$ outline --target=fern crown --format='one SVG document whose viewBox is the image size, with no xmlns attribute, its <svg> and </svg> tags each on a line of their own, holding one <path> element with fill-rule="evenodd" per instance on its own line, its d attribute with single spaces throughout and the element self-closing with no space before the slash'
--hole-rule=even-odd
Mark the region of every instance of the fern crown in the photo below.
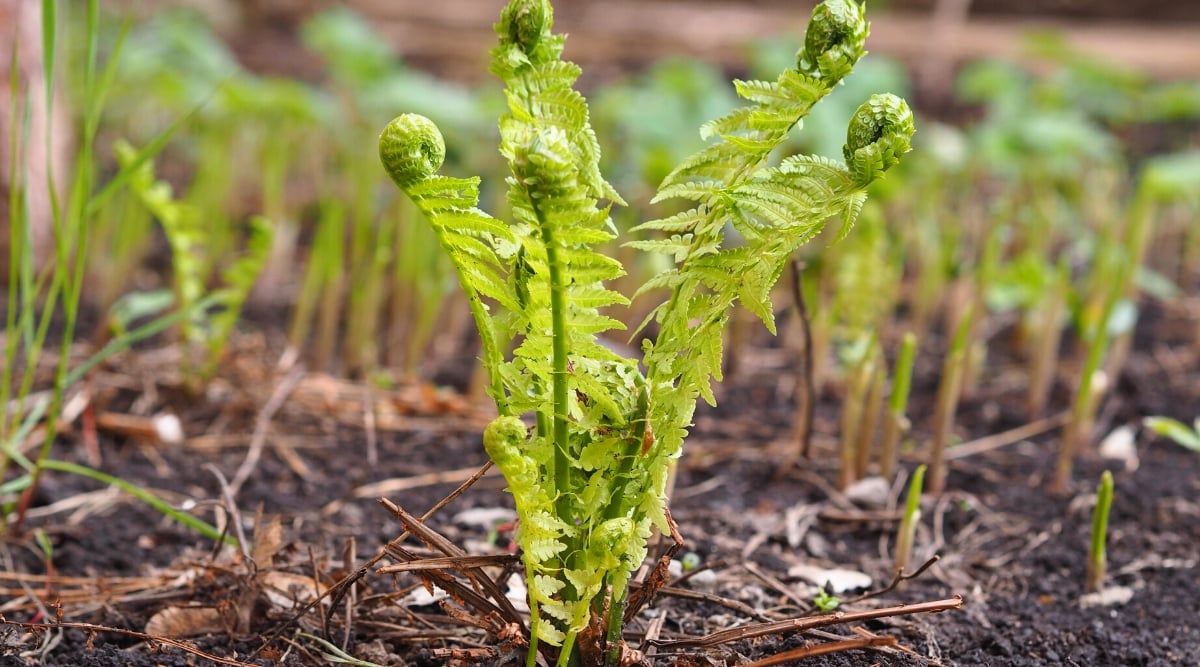
<svg viewBox="0 0 1200 667">
<path fill-rule="evenodd" d="M 740 302 L 774 331 L 771 291 L 796 249 L 814 238 L 832 217 L 841 219 L 843 233 L 853 225 L 870 185 L 910 149 L 914 120 L 905 102 L 892 95 L 876 95 L 861 106 L 849 124 L 843 162 L 806 154 L 771 160 L 786 137 L 861 59 L 868 30 L 863 7 L 852 0 L 827 0 L 816 8 L 795 64 L 772 81 L 735 81 L 735 91 L 747 104 L 701 127 L 706 146 L 680 163 L 663 181 L 653 201 L 686 201 L 679 213 L 638 225 L 629 247 L 668 257 L 674 266 L 647 281 L 635 295 L 667 295 L 642 324 L 657 323 L 657 335 L 644 343 L 642 365 L 609 350 L 598 336 L 624 326 L 601 309 L 629 302 L 605 283 L 624 274 L 623 266 L 597 249 L 617 237 L 609 209 L 625 202 L 599 171 L 600 148 L 584 97 L 574 88 L 580 67 L 561 59 L 564 37 L 553 33 L 553 12 L 548 0 L 511 0 L 500 15 L 490 69 L 506 84 L 507 111 L 500 119 L 500 152 L 510 165 L 507 197 L 513 220 L 502 223 L 479 208 L 479 179 L 438 175 L 446 150 L 438 129 L 425 118 L 407 113 L 392 121 L 380 137 L 380 157 L 390 176 L 428 218 L 458 275 L 482 341 L 482 359 L 500 416 L 484 431 L 484 448 L 508 481 L 521 521 L 520 539 L 529 590 L 532 636 L 562 649 L 558 663 L 566 664 L 572 644 L 604 608 L 619 616 L 631 573 L 643 562 L 652 527 L 667 532 L 666 491 L 669 464 L 679 454 L 699 397 L 715 403 L 711 382 L 721 377 L 723 330 L 732 306 Z"/>
</svg>

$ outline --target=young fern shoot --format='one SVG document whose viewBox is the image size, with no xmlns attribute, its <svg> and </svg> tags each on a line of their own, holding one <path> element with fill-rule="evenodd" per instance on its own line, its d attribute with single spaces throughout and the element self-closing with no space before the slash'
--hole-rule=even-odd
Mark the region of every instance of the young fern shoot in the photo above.
<svg viewBox="0 0 1200 667">
<path fill-rule="evenodd" d="M 1103 473 L 1097 489 L 1097 500 L 1093 513 L 1093 519 L 1090 540 L 1089 556 L 1086 565 L 1086 589 L 1088 593 L 1098 593 L 1103 589 L 1107 566 L 1106 550 L 1108 521 L 1113 497 L 1113 478 L 1111 472 L 1106 470 Z"/>
<path fill-rule="evenodd" d="M 505 83 L 508 108 L 500 120 L 500 153 L 509 161 L 508 195 L 513 221 L 500 222 L 478 208 L 479 179 L 437 175 L 446 151 L 440 131 L 425 117 L 405 113 L 391 122 L 380 137 L 380 157 L 391 177 L 427 217 L 457 273 L 482 341 L 482 358 L 499 415 L 484 432 L 484 448 L 508 481 L 521 522 L 519 537 L 530 597 L 529 666 L 539 654 L 563 666 L 585 653 L 616 664 L 629 579 L 643 561 L 653 526 L 667 532 L 666 489 L 669 465 L 678 455 L 698 397 L 714 402 L 710 378 L 720 379 L 721 334 L 731 306 L 739 299 L 774 331 L 769 292 L 796 248 L 816 235 L 829 217 L 840 216 L 847 230 L 866 197 L 866 188 L 909 149 L 914 123 L 903 100 L 879 94 L 861 107 L 850 124 L 845 163 L 801 155 L 768 167 L 768 156 L 862 56 L 867 27 L 862 7 L 851 0 L 828 0 L 817 8 L 797 62 L 774 82 L 736 82 L 737 91 L 752 104 L 706 125 L 701 132 L 716 141 L 681 164 L 662 184 L 657 200 L 686 197 L 698 204 L 691 211 L 639 227 L 669 233 L 668 239 L 634 241 L 628 245 L 675 257 L 676 267 L 648 282 L 638 293 L 668 287 L 670 298 L 651 313 L 660 331 L 645 347 L 645 376 L 635 359 L 622 358 L 600 342 L 600 334 L 623 326 L 598 309 L 629 303 L 604 283 L 624 274 L 621 264 L 594 249 L 616 237 L 608 209 L 624 202 L 599 172 L 599 149 L 584 98 L 573 88 L 580 68 L 561 59 L 564 37 L 552 32 L 552 8 L 547 0 L 511 0 L 500 16 L 490 70 Z M 727 244 L 723 233 L 728 222 L 739 231 L 745 245 Z M 600 645 L 575 646 L 585 635 Z"/>
<path fill-rule="evenodd" d="M 633 231 L 658 231 L 669 237 L 627 244 L 643 250 L 673 257 L 676 267 L 644 283 L 638 294 L 666 287 L 671 295 L 647 317 L 659 323 L 659 336 L 646 346 L 644 358 L 652 397 L 648 419 L 658 442 L 655 457 L 676 457 L 690 423 L 698 396 L 715 404 L 710 382 L 721 379 L 722 333 L 732 305 L 738 300 L 776 333 L 770 293 L 796 249 L 820 233 L 829 217 L 840 216 L 846 234 L 866 199 L 866 188 L 909 150 L 914 129 L 912 114 L 904 100 L 889 94 L 875 95 L 858 109 L 849 124 L 844 164 L 818 156 L 800 155 L 786 158 L 778 166 L 766 166 L 767 159 L 816 104 L 844 78 L 863 54 L 868 30 L 864 7 L 851 0 L 828 0 L 816 7 L 794 68 L 783 71 L 775 81 L 735 81 L 736 93 L 751 103 L 701 127 L 702 137 L 716 141 L 688 158 L 666 177 L 654 200 L 689 199 L 697 205 L 682 213 L 642 224 Z M 735 245 L 724 237 L 727 222 L 740 234 L 742 245 Z"/>
</svg>

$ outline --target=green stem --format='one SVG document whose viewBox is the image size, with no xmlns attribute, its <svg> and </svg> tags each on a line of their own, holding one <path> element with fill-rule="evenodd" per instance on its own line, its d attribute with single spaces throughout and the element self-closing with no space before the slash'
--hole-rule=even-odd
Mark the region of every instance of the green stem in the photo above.
<svg viewBox="0 0 1200 667">
<path fill-rule="evenodd" d="M 1080 383 L 1073 402 L 1070 417 L 1063 434 L 1055 474 L 1051 482 L 1050 490 L 1054 493 L 1063 493 L 1067 491 L 1073 467 L 1074 457 L 1084 450 L 1091 440 L 1097 404 L 1100 394 L 1096 385 L 1105 355 L 1109 347 L 1110 338 L 1108 330 L 1108 323 L 1115 305 L 1121 294 L 1122 284 L 1119 279 L 1109 292 L 1097 317 L 1090 325 L 1091 331 L 1086 334 L 1087 348 L 1084 366 L 1080 378 Z"/>
<path fill-rule="evenodd" d="M 619 590 L 615 585 L 611 591 L 608 613 L 609 614 L 606 635 L 606 647 L 604 667 L 617 667 L 621 653 L 621 645 L 623 618 L 627 600 L 627 590 L 622 586 Z"/>
<path fill-rule="evenodd" d="M 911 386 L 911 378 L 916 352 L 916 335 L 909 331 L 903 338 L 893 373 L 891 393 L 889 399 L 880 457 L 880 475 L 886 479 L 891 478 L 896 468 L 899 442 L 905 428 L 907 404 Z"/>
<path fill-rule="evenodd" d="M 1106 470 L 1102 475 L 1097 494 L 1097 503 L 1094 510 L 1091 537 L 1090 555 L 1087 565 L 1086 577 L 1087 592 L 1092 593 L 1098 592 L 1102 589 L 1106 571 L 1106 534 L 1113 493 L 1113 480 L 1111 472 Z"/>
<path fill-rule="evenodd" d="M 214 541 L 221 541 L 226 544 L 237 545 L 237 540 L 204 521 L 174 507 L 149 491 L 106 473 L 74 463 L 50 459 L 40 461 L 40 468 L 73 474 L 92 479 L 116 487 L 149 505 L 156 510 L 189 528 Z"/>
<path fill-rule="evenodd" d="M 909 485 L 903 517 L 897 535 L 894 572 L 897 576 L 902 574 L 910 561 L 917 523 L 920 518 L 920 498 L 923 492 L 924 478 L 927 466 L 922 463 L 914 472 Z"/>
<path fill-rule="evenodd" d="M 569 488 L 568 427 L 568 369 L 565 290 L 564 273 L 553 232 L 535 203 L 534 208 L 537 215 L 543 243 L 546 251 L 550 285 L 550 298 L 552 322 L 552 392 L 553 410 L 554 472 L 556 512 L 561 520 L 570 522 L 571 518 L 570 498 L 564 492 Z"/>
</svg>

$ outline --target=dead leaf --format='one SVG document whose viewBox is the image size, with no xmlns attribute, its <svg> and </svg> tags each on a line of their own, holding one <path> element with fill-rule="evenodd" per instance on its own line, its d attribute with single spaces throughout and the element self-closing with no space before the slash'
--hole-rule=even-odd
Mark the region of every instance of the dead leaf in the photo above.
<svg viewBox="0 0 1200 667">
<path fill-rule="evenodd" d="M 146 624 L 145 631 L 149 635 L 174 638 L 195 636 L 224 631 L 226 627 L 219 611 L 211 607 L 167 607 L 152 616 Z"/>
</svg>

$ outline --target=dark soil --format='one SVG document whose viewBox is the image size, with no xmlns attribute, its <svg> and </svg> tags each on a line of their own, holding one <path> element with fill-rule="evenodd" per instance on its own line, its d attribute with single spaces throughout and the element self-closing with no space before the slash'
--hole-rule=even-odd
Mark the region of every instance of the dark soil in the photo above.
<svg viewBox="0 0 1200 667">
<path fill-rule="evenodd" d="M 1200 659 L 1200 457 L 1168 442 L 1140 437 L 1136 470 L 1088 453 L 1077 463 L 1073 493 L 1055 497 L 1043 490 L 1056 456 L 1058 432 L 1051 432 L 954 461 L 947 494 L 925 500 L 915 561 L 939 552 L 941 561 L 894 592 L 845 605 L 846 611 L 963 596 L 962 610 L 827 628 L 834 634 L 775 635 L 704 649 L 659 653 L 652 664 L 732 665 L 821 641 L 877 634 L 896 638 L 898 648 L 846 651 L 806 660 L 811 665 L 1199 665 Z M 361 403 L 366 387 L 306 376 L 270 420 L 262 458 L 236 498 L 244 528 L 270 544 L 269 520 L 282 519 L 282 537 L 254 570 L 228 549 L 214 557 L 213 544 L 124 495 L 94 494 L 101 485 L 65 474 L 46 475 L 27 526 L 44 530 L 54 546 L 52 574 L 28 534 L 4 537 L 0 611 L 9 622 L 41 621 L 60 612 L 63 621 L 141 632 L 162 609 L 192 607 L 222 610 L 224 625 L 168 625 L 203 652 L 255 665 L 323 665 L 312 642 L 287 643 L 298 628 L 289 604 L 263 596 L 262 573 L 272 569 L 329 585 L 361 564 L 402 529 L 363 486 L 384 482 L 380 493 L 417 515 L 425 512 L 485 461 L 477 432 L 486 421 L 453 393 L 417 386 L 373 393 L 390 407 L 375 424 L 377 462 L 371 463 Z M 832 490 L 837 399 L 828 391 L 817 409 L 814 459 L 782 473 L 792 415 L 790 353 L 765 347 L 746 353 L 738 374 L 723 387 L 720 409 L 703 409 L 681 465 L 672 510 L 691 551 L 711 573 L 680 584 L 727 602 L 702 601 L 664 592 L 628 629 L 634 647 L 653 617 L 663 616 L 660 639 L 695 636 L 752 622 L 810 615 L 813 588 L 788 572 L 800 563 L 857 570 L 872 576 L 874 591 L 889 583 L 895 511 L 857 509 Z M 188 401 L 151 349 L 114 361 L 91 383 L 98 411 L 147 412 L 145 387 L 156 387 L 155 408 L 168 404 L 180 413 L 191 439 L 172 448 L 100 432 L 101 468 L 214 520 L 222 485 L 208 463 L 230 480 L 244 460 L 258 414 L 284 377 L 270 370 L 277 355 L 252 336 L 238 348 L 205 399 Z M 1153 413 L 1190 420 L 1200 403 L 1200 378 L 1184 315 L 1151 306 L 1124 374 L 1101 411 L 1103 432 Z M 415 580 L 370 573 L 358 590 L 349 652 L 381 664 L 444 664 L 438 648 L 488 645 L 488 638 L 407 597 Z M 86 626 L 30 634 L 12 625 L 0 629 L 0 665 L 153 666 L 211 664 L 176 648 Z M 1119 606 L 1080 607 L 1094 487 L 1105 467 L 1116 475 L 1116 491 L 1109 537 L 1109 585 L 1130 587 L 1133 599 Z M 1023 425 L 1000 333 L 992 347 L 991 371 L 959 411 L 959 431 L 968 440 Z M 430 520 L 429 525 L 466 547 L 504 552 L 506 533 L 487 547 L 488 528 L 454 521 L 466 509 L 510 507 L 501 478 L 491 473 Z M 912 411 L 920 443 L 936 383 L 935 356 L 929 354 L 929 369 L 919 369 Z M 85 460 L 77 427 L 57 451 L 61 458 Z M 339 611 L 330 621 L 333 639 L 343 640 L 346 616 Z M 311 613 L 298 626 L 320 635 L 324 625 Z M 437 471 L 460 471 L 435 484 Z M 903 486 L 894 484 L 890 500 L 894 504 Z"/>
</svg>

